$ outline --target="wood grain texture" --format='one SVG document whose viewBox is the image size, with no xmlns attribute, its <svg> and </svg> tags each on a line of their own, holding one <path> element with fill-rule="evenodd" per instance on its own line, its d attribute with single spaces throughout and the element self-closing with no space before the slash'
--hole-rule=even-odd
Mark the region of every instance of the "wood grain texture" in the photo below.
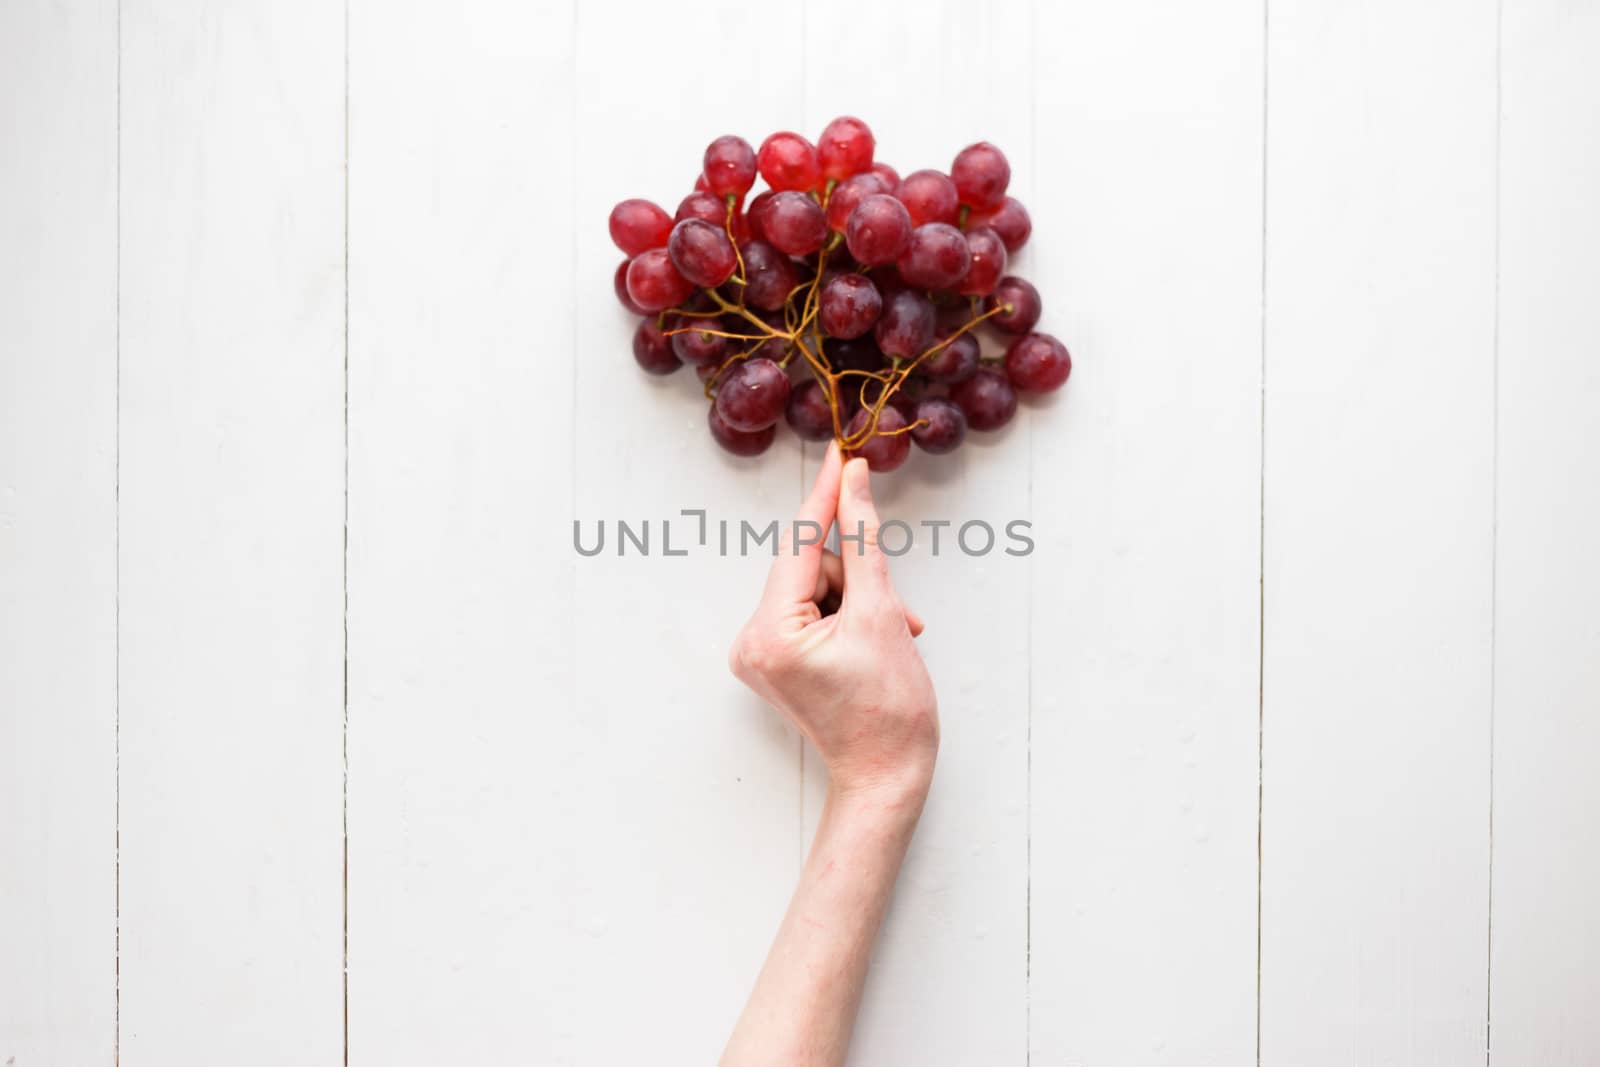
<svg viewBox="0 0 1600 1067">
<path fill-rule="evenodd" d="M 576 440 L 573 500 L 551 511 L 557 521 L 610 528 L 604 553 L 576 561 L 573 700 L 580 726 L 565 738 L 580 771 L 582 953 L 562 962 L 573 983 L 570 1022 L 582 1039 L 580 1062 L 713 1063 L 749 990 L 798 874 L 799 781 L 797 737 L 727 672 L 727 650 L 760 590 L 771 552 L 717 554 L 718 522 L 763 524 L 790 515 L 798 499 L 800 456 L 792 437 L 757 459 L 737 459 L 720 450 L 706 430 L 707 402 L 689 368 L 659 380 L 640 373 L 629 352 L 635 320 L 611 296 L 612 274 L 622 256 L 609 240 L 605 220 L 616 201 L 634 195 L 659 201 L 670 213 L 693 186 L 706 144 L 727 131 L 752 135 L 801 123 L 801 64 L 792 59 L 763 64 L 758 57 L 773 49 L 792 57 L 802 29 L 802 7 L 715 0 L 686 9 L 609 0 L 579 6 L 577 32 L 576 363 L 572 405 Z M 652 527 L 651 555 L 618 554 L 618 519 Z M 688 557 L 663 555 L 662 522 L 671 519 L 674 551 L 693 549 Z M 706 510 L 709 545 L 698 545 L 698 523 L 681 509 Z"/>
<path fill-rule="evenodd" d="M 883 931 L 865 993 L 850 1062 L 941 1064 L 1022 1062 L 1026 1048 L 1027 888 L 1026 880 L 1028 676 L 1027 559 L 1006 555 L 1005 524 L 1029 516 L 1030 413 L 1025 410 L 995 435 L 969 434 L 966 445 L 948 456 L 929 456 L 914 447 L 905 467 L 873 479 L 880 518 L 908 523 L 915 538 L 910 550 L 890 563 L 900 595 L 930 623 L 919 642 L 939 696 L 942 739 L 936 780 Z M 925 167 L 947 170 L 958 150 L 980 139 L 997 143 L 1010 158 L 1016 194 L 1032 198 L 1031 54 L 1023 47 L 1032 18 L 1028 0 L 924 4 L 915 20 L 896 7 L 825 0 L 807 6 L 805 135 L 815 138 L 836 115 L 857 114 L 876 131 L 878 155 L 904 175 Z M 820 759 L 807 753 L 806 840 L 820 817 L 827 779 Z M 969 556 L 957 544 L 963 522 L 986 521 L 997 536 L 989 553 Z M 813 477 L 824 448 L 808 445 L 807 477 Z M 940 531 L 937 556 L 927 520 L 951 523 Z M 981 548 L 987 535 L 974 526 L 968 543 Z M 889 533 L 884 542 L 893 549 L 904 534 Z"/>
<path fill-rule="evenodd" d="M 337 1063 L 341 1047 L 341 808 L 343 452 L 343 25 L 339 8 L 309 1 L 272 4 L 124 1 L 122 41 L 121 856 L 121 1065 Z"/>
<path fill-rule="evenodd" d="M 110 1062 L 115 1038 L 116 182 L 116 9 L 113 3 L 51 4 L 24 0 L 0 6 L 0 261 L 0 1062 L 48 1067 Z"/>
<path fill-rule="evenodd" d="M 1600 111 L 1594 80 L 1600 53 L 1600 11 L 1584 5 L 1540 2 L 1506 6 L 1503 12 L 1496 602 L 1491 1063 L 1497 1067 L 1576 1067 L 1600 1060 L 1600 938 L 1600 807 L 1595 798 L 1595 761 L 1600 749 L 1600 574 L 1594 548 L 1600 541 L 1600 266 Z"/>
<path fill-rule="evenodd" d="M 1034 1064 L 1240 1064 L 1253 1059 L 1255 1028 L 1257 678 L 1259 550 L 1262 89 L 1261 3 L 1193 6 L 1153 2 L 1094 6 L 1040 5 L 1034 259 L 1048 327 L 1059 332 L 1074 353 L 1075 370 L 1062 396 L 1034 413 L 1034 516 L 1040 540 L 1031 582 L 1033 723 L 1031 1009 Z"/>
<path fill-rule="evenodd" d="M 0 694 L 0 1067 L 498 1063 L 705 1063 L 715 1060 L 789 898 L 826 783 L 796 735 L 726 673 L 725 654 L 771 563 L 762 546 L 740 555 L 739 528 L 790 516 L 822 453 L 789 437 L 755 461 L 716 449 L 693 372 L 646 378 L 628 356 L 634 320 L 613 301 L 606 212 L 627 195 L 677 206 L 713 136 L 819 131 L 835 114 L 860 114 L 903 174 L 986 138 L 1005 148 L 1036 231 L 1018 262 L 1078 364 L 1064 394 L 1025 406 L 1007 430 L 876 479 L 881 511 L 917 534 L 892 573 L 919 614 L 945 721 L 940 771 L 869 976 L 852 1063 L 1455 1067 L 1586 1067 L 1600 1059 L 1596 752 L 1600 747 L 1599 541 L 1600 271 L 1600 14 L 1561 0 L 1057 4 L 1031 0 L 923 4 L 519 3 L 13 0 L 0 11 Z M 963 554 L 953 527 L 974 518 L 1003 531 L 990 554 Z M 619 519 L 650 530 L 650 551 L 619 554 Z M 1009 519 L 1030 521 L 1034 553 L 1005 556 Z M 608 539 L 592 559 L 574 551 L 572 520 Z"/>
<path fill-rule="evenodd" d="M 1261 1062 L 1272 1067 L 1348 1064 L 1453 1065 L 1481 1060 L 1485 1043 L 1491 625 L 1496 19 L 1492 0 L 1464 4 L 1398 3 L 1376 6 L 1272 3 L 1269 44 L 1266 330 L 1264 749 Z"/>
<path fill-rule="evenodd" d="M 357 2 L 351 11 L 350 450 L 350 1063 L 587 1062 L 571 1019 L 576 992 L 567 962 L 585 952 L 577 863 L 586 825 L 577 802 L 583 766 L 573 745 L 584 729 L 573 691 L 573 558 L 566 516 L 572 501 L 574 332 L 572 111 L 573 29 L 570 9 L 536 5 Z"/>
</svg>

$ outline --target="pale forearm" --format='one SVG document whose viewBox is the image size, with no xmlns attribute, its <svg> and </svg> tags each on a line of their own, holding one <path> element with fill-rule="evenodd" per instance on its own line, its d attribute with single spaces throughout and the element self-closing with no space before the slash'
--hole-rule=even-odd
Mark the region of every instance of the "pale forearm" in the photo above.
<svg viewBox="0 0 1600 1067">
<path fill-rule="evenodd" d="M 830 791 L 799 884 L 754 990 L 722 1058 L 725 1067 L 753 1067 L 766 1064 L 842 1064 L 859 1003 L 870 954 L 927 792 L 927 776 L 919 775 L 903 786 L 853 792 Z"/>
</svg>

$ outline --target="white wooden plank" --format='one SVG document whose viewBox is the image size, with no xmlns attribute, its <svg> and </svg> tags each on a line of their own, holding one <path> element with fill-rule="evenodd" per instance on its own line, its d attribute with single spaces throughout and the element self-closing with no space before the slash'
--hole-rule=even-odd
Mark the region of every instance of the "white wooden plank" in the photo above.
<svg viewBox="0 0 1600 1067">
<path fill-rule="evenodd" d="M 873 480 L 881 518 L 906 521 L 917 535 L 911 550 L 891 563 L 897 589 L 929 624 L 919 643 L 938 692 L 943 737 L 934 787 L 901 877 L 868 980 L 851 1054 L 851 1063 L 963 1064 L 1021 1062 L 1026 1050 L 1027 888 L 1028 560 L 1004 555 L 1004 534 L 990 555 L 968 557 L 955 544 L 956 528 L 969 519 L 987 520 L 997 531 L 1029 511 L 1029 412 L 1025 409 L 998 435 L 971 434 L 957 453 L 930 457 L 914 447 L 906 467 Z M 805 127 L 811 138 L 838 114 L 857 114 L 875 130 L 880 158 L 904 175 L 925 167 L 947 170 L 960 148 L 979 140 L 993 141 L 1009 156 L 1016 195 L 1033 200 L 1032 56 L 1026 45 L 1032 5 L 1025 0 L 924 3 L 913 19 L 899 6 L 816 0 L 807 7 Z M 828 778 L 819 758 L 807 752 L 806 843 L 820 815 Z M 935 557 L 924 520 L 950 520 Z M 824 447 L 808 446 L 807 476 L 813 476 Z M 1030 273 L 1026 252 L 1016 272 Z"/>
<path fill-rule="evenodd" d="M 1467 1063 L 1483 1057 L 1486 992 L 1494 260 L 1495 3 L 1332 5 L 1291 0 L 1270 6 L 1266 335 L 1264 748 L 1261 1063 L 1270 1065 Z"/>
<path fill-rule="evenodd" d="M 597 825 L 581 811 L 583 712 L 572 700 L 573 553 L 571 543 L 574 321 L 572 106 L 573 24 L 569 6 L 427 0 L 397 4 L 358 0 L 351 14 L 350 961 L 350 1063 L 375 1065 L 593 1062 L 571 1020 L 578 998 L 595 992 L 573 986 L 571 968 L 587 947 L 579 925 L 576 858 Z M 603 285 L 581 297 L 588 307 L 609 309 Z"/>
<path fill-rule="evenodd" d="M 1503 17 L 1499 307 L 1493 886 L 1490 1028 L 1493 1067 L 1576 1067 L 1600 1062 L 1600 919 L 1600 806 L 1596 799 L 1595 757 L 1600 750 L 1600 568 L 1594 552 L 1600 538 L 1600 281 L 1600 99 L 1595 88 L 1600 45 L 1600 9 L 1545 0 L 1505 6 Z"/>
<path fill-rule="evenodd" d="M 1048 1064 L 1241 1064 L 1253 1060 L 1255 1033 L 1257 678 L 1259 578 L 1262 4 L 1040 5 L 1033 255 L 1046 317 L 1075 354 L 1074 374 L 1057 402 L 1034 414 L 1033 488 L 1039 543 L 1032 579 L 1032 1060 Z"/>
<path fill-rule="evenodd" d="M 798 875 L 799 791 L 797 736 L 727 673 L 726 649 L 758 597 L 770 556 L 718 558 L 713 544 L 684 558 L 662 557 L 660 520 L 675 517 L 674 549 L 699 532 L 679 509 L 704 508 L 710 522 L 749 520 L 757 526 L 791 514 L 799 499 L 800 453 L 791 436 L 757 459 L 740 460 L 723 453 L 709 437 L 699 385 L 687 368 L 666 379 L 648 379 L 633 363 L 629 342 L 636 321 L 617 307 L 610 280 L 621 255 L 610 243 L 605 220 L 614 202 L 633 195 L 657 200 L 670 212 L 693 185 L 706 143 L 729 131 L 756 141 L 768 131 L 802 123 L 802 8 L 724 0 L 669 6 L 599 0 L 578 5 L 576 258 L 575 501 L 552 514 L 557 521 L 653 521 L 652 556 L 615 556 L 615 527 L 604 555 L 576 561 L 574 728 L 562 734 L 584 783 L 579 922 L 586 949 L 564 963 L 574 987 L 568 1011 L 587 1063 L 712 1063 L 747 995 Z M 618 1026 L 618 1005 L 626 1005 L 627 1024 Z"/>
<path fill-rule="evenodd" d="M 115 1037 L 115 838 L 116 7 L 110 3 L 48 4 L 25 0 L 0 7 L 0 244 L 0 962 L 0 1063 L 70 1065 L 111 1062 Z"/>
<path fill-rule="evenodd" d="M 121 909 L 121 1061 L 125 1065 L 336 1063 L 341 1051 L 341 816 L 343 428 L 343 20 L 339 7 L 305 0 L 278 4 L 126 1 L 122 6 Z"/>
</svg>

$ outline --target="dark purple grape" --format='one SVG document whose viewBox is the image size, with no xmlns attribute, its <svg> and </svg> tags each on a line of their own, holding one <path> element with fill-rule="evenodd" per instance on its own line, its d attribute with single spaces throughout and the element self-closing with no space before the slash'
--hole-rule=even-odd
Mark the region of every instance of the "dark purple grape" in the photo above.
<svg viewBox="0 0 1600 1067">
<path fill-rule="evenodd" d="M 1009 333 L 1022 334 L 1030 332 L 1039 320 L 1042 308 L 1041 300 L 1036 288 L 1026 280 L 1016 276 L 1006 276 L 1000 281 L 993 294 L 985 299 L 984 306 L 986 311 L 997 307 L 1004 308 L 1009 306 L 1010 310 L 1003 310 L 988 320 L 998 328 Z"/>
<path fill-rule="evenodd" d="M 789 294 L 799 283 L 794 261 L 763 241 L 752 241 L 742 247 L 741 251 L 745 265 L 745 298 L 750 305 L 763 310 L 776 311 L 782 308 Z"/>
<path fill-rule="evenodd" d="M 959 198 L 957 189 L 951 178 L 935 170 L 920 170 L 906 176 L 897 188 L 896 196 L 906 207 L 914 225 L 920 226 L 931 222 L 956 223 L 959 212 Z"/>
<path fill-rule="evenodd" d="M 1052 335 L 1041 333 L 1031 333 L 1016 339 L 1009 347 L 1005 361 L 1005 369 L 1008 378 L 1017 389 L 1032 392 L 1044 392 L 1056 390 L 1067 381 L 1071 370 L 1070 354 L 1064 345 Z"/>
<path fill-rule="evenodd" d="M 683 277 L 674 265 L 665 247 L 647 250 L 635 257 L 630 263 L 627 275 L 627 291 L 634 304 L 648 314 L 679 305 L 694 292 L 694 284 Z"/>
<path fill-rule="evenodd" d="M 925 451 L 934 454 L 944 454 L 952 451 L 963 442 L 967 429 L 967 417 L 956 403 L 944 398 L 930 397 L 919 401 L 914 409 L 912 423 L 916 427 L 909 432 L 915 443 Z M 926 424 L 917 426 L 918 421 Z"/>
<path fill-rule="evenodd" d="M 717 365 L 728 355 L 729 339 L 701 330 L 692 330 L 685 333 L 674 333 L 670 339 L 673 352 L 684 362 L 698 366 Z M 708 329 L 722 329 L 721 321 L 714 319 L 680 319 L 675 324 L 676 329 L 703 323 Z"/>
<path fill-rule="evenodd" d="M 802 383 L 792 391 L 786 408 L 785 417 L 791 428 L 803 439 L 813 441 L 823 441 L 832 438 L 834 430 L 833 417 L 822 387 L 816 380 Z"/>
<path fill-rule="evenodd" d="M 790 255 L 801 256 L 820 250 L 828 235 L 826 217 L 820 205 L 808 195 L 795 191 L 784 191 L 776 194 L 765 206 L 761 221 L 761 227 L 767 241 L 780 250 Z"/>
<path fill-rule="evenodd" d="M 968 214 L 967 225 L 969 230 L 984 226 L 992 227 L 1000 236 L 1005 244 L 1008 254 L 1014 255 L 1025 245 L 1031 233 L 1031 219 L 1024 205 L 1013 197 L 1007 196 L 998 205 L 986 210 L 975 210 Z"/>
<path fill-rule="evenodd" d="M 830 339 L 824 341 L 824 353 L 831 369 L 835 372 L 846 370 L 876 372 L 886 365 L 885 357 L 871 336 L 854 339 Z"/>
<path fill-rule="evenodd" d="M 742 196 L 752 187 L 757 173 L 756 151 L 743 139 L 729 134 L 715 139 L 706 149 L 703 160 L 703 172 L 708 190 L 718 196 Z"/>
<path fill-rule="evenodd" d="M 892 264 L 886 264 L 871 268 L 866 275 L 871 279 L 882 295 L 886 297 L 892 293 L 909 288 L 900 275 L 897 268 Z"/>
<path fill-rule="evenodd" d="M 858 337 L 870 330 L 878 319 L 882 308 L 882 298 L 875 285 L 865 275 L 847 273 L 835 275 L 823 285 L 818 298 L 818 317 L 823 330 L 831 336 L 848 339 Z"/>
<path fill-rule="evenodd" d="M 982 431 L 992 431 L 1001 428 L 1014 416 L 1018 403 L 1017 394 L 1004 374 L 986 367 L 965 381 L 951 387 L 950 397 L 962 410 L 970 427 Z"/>
<path fill-rule="evenodd" d="M 863 199 L 850 215 L 846 229 L 846 243 L 852 257 L 859 263 L 871 267 L 896 261 L 910 242 L 913 227 L 911 217 L 904 204 L 894 197 L 882 194 L 872 194 Z"/>
<path fill-rule="evenodd" d="M 896 407 L 886 405 L 878 416 L 875 434 L 859 446 L 851 450 L 851 456 L 863 457 L 872 471 L 881 473 L 891 471 L 902 465 L 909 454 L 911 443 L 909 433 L 892 433 L 909 425 L 905 415 Z M 852 419 L 846 431 L 846 438 L 860 434 L 871 423 L 872 411 L 862 408 Z"/>
<path fill-rule="evenodd" d="M 852 377 L 845 380 L 852 383 L 850 387 L 856 404 L 869 408 L 877 405 L 878 400 L 888 388 L 888 382 L 881 378 L 860 378 Z M 909 419 L 911 413 L 914 409 L 915 403 L 902 386 L 896 389 L 887 399 L 887 405 L 896 408 Z"/>
<path fill-rule="evenodd" d="M 1007 159 L 998 148 L 987 142 L 979 142 L 961 150 L 952 164 L 952 179 L 962 204 L 981 209 L 997 205 L 1005 195 L 1011 172 Z"/>
<path fill-rule="evenodd" d="M 902 290 L 891 294 L 886 299 L 874 332 L 878 347 L 885 355 L 907 359 L 916 357 L 933 344 L 936 314 L 932 304 L 924 295 L 912 290 Z"/>
<path fill-rule="evenodd" d="M 1006 269 L 1008 256 L 1004 242 L 996 231 L 988 227 L 978 227 L 967 230 L 965 237 L 971 256 L 971 264 L 959 290 L 961 294 L 983 296 L 993 293 Z"/>
<path fill-rule="evenodd" d="M 970 331 L 954 338 L 918 364 L 917 372 L 932 382 L 952 385 L 970 378 L 977 371 L 980 361 L 980 346 L 975 336 Z"/>
<path fill-rule="evenodd" d="M 732 275 L 737 264 L 733 247 L 723 229 L 701 219 L 691 218 L 676 223 L 667 246 L 673 263 L 684 277 L 698 286 L 710 288 L 720 285 Z"/>
<path fill-rule="evenodd" d="M 647 314 L 644 309 L 637 306 L 628 294 L 626 280 L 628 268 L 630 264 L 630 260 L 625 260 L 619 264 L 614 275 L 614 289 L 619 302 L 627 309 L 633 313 L 639 315 Z"/>
<path fill-rule="evenodd" d="M 754 431 L 741 431 L 729 425 L 720 415 L 715 404 L 708 409 L 708 424 L 712 435 L 719 445 L 731 453 L 741 456 L 755 456 L 765 451 L 774 441 L 776 434 L 776 424 Z"/>
<path fill-rule="evenodd" d="M 896 265 L 902 279 L 914 289 L 941 290 L 955 287 L 965 276 L 970 266 L 971 256 L 965 236 L 955 226 L 936 222 L 917 226 L 906 249 L 898 259 Z"/>
<path fill-rule="evenodd" d="M 775 362 L 766 358 L 752 357 L 730 368 L 717 386 L 716 409 L 723 420 L 734 429 L 746 432 L 754 432 L 770 426 L 783 416 L 790 393 L 790 383 L 785 371 Z"/>
<path fill-rule="evenodd" d="M 674 351 L 670 339 L 666 337 L 653 318 L 648 318 L 640 322 L 633 337 L 633 354 L 640 367 L 650 374 L 665 375 L 678 369 L 682 364 Z"/>
</svg>

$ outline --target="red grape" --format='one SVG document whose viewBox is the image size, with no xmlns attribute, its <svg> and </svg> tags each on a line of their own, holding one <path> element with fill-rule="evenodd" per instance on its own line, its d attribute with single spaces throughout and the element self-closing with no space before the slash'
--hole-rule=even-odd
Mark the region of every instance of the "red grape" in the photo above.
<svg viewBox="0 0 1600 1067">
<path fill-rule="evenodd" d="M 698 366 L 718 366 L 726 356 L 730 343 L 728 339 L 705 330 L 720 330 L 722 325 L 718 319 L 678 319 L 674 324 L 675 329 L 693 326 L 698 323 L 704 325 L 705 329 L 673 334 L 670 339 L 673 352 L 681 361 Z"/>
<path fill-rule="evenodd" d="M 615 244 L 631 258 L 647 251 L 664 247 L 670 234 L 673 221 L 662 208 L 650 201 L 642 199 L 628 199 L 617 204 L 612 210 L 609 220 L 610 235 Z"/>
<path fill-rule="evenodd" d="M 801 439 L 813 441 L 822 441 L 830 439 L 834 432 L 833 416 L 822 387 L 816 380 L 802 383 L 792 391 L 785 413 L 786 421 Z"/>
<path fill-rule="evenodd" d="M 806 139 L 793 132 L 779 132 L 770 136 L 763 142 L 757 157 L 760 174 L 774 191 L 798 190 L 809 191 L 820 185 L 820 165 L 816 150 Z"/>
<path fill-rule="evenodd" d="M 964 381 L 976 373 L 980 363 L 980 346 L 975 336 L 970 332 L 954 337 L 917 365 L 917 372 L 933 382 L 948 385 Z"/>
<path fill-rule="evenodd" d="M 654 248 L 637 255 L 630 263 L 627 275 L 627 291 L 633 302 L 647 313 L 660 311 L 680 304 L 694 292 L 694 284 L 683 277 L 674 266 L 666 248 Z"/>
<path fill-rule="evenodd" d="M 956 223 L 959 212 L 959 200 L 956 186 L 949 177 L 937 171 L 924 169 L 914 172 L 901 181 L 896 194 L 906 207 L 915 226 L 931 222 Z"/>
<path fill-rule="evenodd" d="M 756 154 L 747 141 L 737 136 L 728 135 L 715 139 L 706 149 L 703 160 L 703 171 L 708 190 L 719 196 L 741 196 L 752 187 L 757 173 Z"/>
<path fill-rule="evenodd" d="M 748 457 L 758 455 L 770 447 L 776 437 L 776 425 L 772 424 L 755 431 L 741 431 L 728 424 L 719 413 L 716 405 L 712 404 L 708 411 L 708 423 L 712 436 L 724 449 L 736 455 Z"/>
<path fill-rule="evenodd" d="M 884 300 L 882 312 L 875 326 L 875 336 L 879 349 L 886 355 L 905 359 L 914 358 L 932 345 L 935 331 L 935 309 L 926 296 L 912 290 L 902 290 L 891 294 Z"/>
<path fill-rule="evenodd" d="M 1001 428 L 1015 415 L 1018 402 L 1017 394 L 1004 374 L 989 368 L 981 368 L 973 377 L 951 387 L 949 396 L 962 410 L 970 427 L 982 431 L 992 431 Z"/>
<path fill-rule="evenodd" d="M 799 283 L 794 261 L 763 241 L 752 241 L 742 247 L 746 276 L 745 296 L 748 303 L 763 310 L 776 311 L 782 308 L 789 294 Z"/>
<path fill-rule="evenodd" d="M 967 429 L 967 417 L 956 403 L 944 398 L 928 397 L 918 402 L 913 412 L 913 423 L 926 422 L 910 431 L 910 435 L 917 445 L 930 454 L 943 454 L 952 451 L 963 442 Z"/>
<path fill-rule="evenodd" d="M 994 291 L 1007 266 L 1008 258 L 1006 246 L 998 233 L 990 227 L 977 227 L 967 231 L 965 237 L 971 256 L 971 265 L 959 290 L 962 295 L 988 295 Z"/>
<path fill-rule="evenodd" d="M 882 308 L 882 298 L 875 285 L 865 276 L 853 273 L 836 274 L 822 286 L 818 299 L 818 317 L 824 331 L 833 337 L 849 339 L 858 337 L 867 332 L 877 320 Z"/>
<path fill-rule="evenodd" d="M 653 318 L 647 318 L 638 325 L 633 338 L 633 354 L 639 366 L 652 375 L 665 375 L 678 369 L 682 364 L 673 350 L 673 346 Z"/>
<path fill-rule="evenodd" d="M 967 226 L 969 230 L 982 226 L 992 227 L 1001 237 L 1009 254 L 1013 255 L 1025 245 L 1031 233 L 1031 219 L 1024 205 L 1013 197 L 1007 196 L 998 205 L 991 208 L 969 212 Z"/>
<path fill-rule="evenodd" d="M 955 227 L 945 223 L 927 223 L 916 227 L 907 248 L 898 259 L 896 265 L 903 280 L 914 288 L 932 290 L 953 288 L 964 278 L 969 268 L 971 256 L 965 236 Z"/>
<path fill-rule="evenodd" d="M 893 433 L 909 425 L 905 415 L 896 407 L 885 405 L 878 416 L 875 434 L 850 452 L 854 456 L 864 458 L 872 471 L 881 473 L 891 471 L 901 466 L 909 455 L 911 441 L 908 433 Z M 862 408 L 852 419 L 846 431 L 847 437 L 859 434 L 871 423 L 872 411 Z"/>
<path fill-rule="evenodd" d="M 1051 334 L 1031 333 L 1016 339 L 1009 347 L 1005 360 L 1005 370 L 1010 381 L 1019 391 L 1044 392 L 1056 390 L 1068 379 L 1071 369 L 1071 360 L 1067 348 Z"/>
<path fill-rule="evenodd" d="M 854 208 L 868 196 L 876 194 L 891 194 L 893 190 L 880 176 L 869 171 L 847 178 L 834 188 L 828 198 L 826 212 L 829 228 L 836 232 L 844 232 Z"/>
<path fill-rule="evenodd" d="M 645 310 L 637 306 L 627 293 L 626 276 L 630 261 L 624 260 L 619 265 L 614 274 L 614 288 L 616 295 L 623 306 L 633 313 L 640 315 L 646 314 Z"/>
<path fill-rule="evenodd" d="M 866 124 L 857 118 L 846 116 L 834 119 L 824 130 L 816 146 L 823 179 L 841 180 L 871 168 L 875 142 L 873 136 Z"/>
<path fill-rule="evenodd" d="M 826 217 L 821 207 L 806 194 L 795 191 L 783 191 L 776 194 L 765 206 L 761 222 L 762 229 L 767 241 L 779 250 L 791 255 L 807 255 L 820 249 L 828 235 Z"/>
<path fill-rule="evenodd" d="M 725 202 L 710 192 L 692 192 L 681 201 L 674 217 L 675 224 L 691 217 L 703 220 L 721 228 L 725 225 L 727 210 Z"/>
<path fill-rule="evenodd" d="M 994 431 L 1015 417 L 1019 394 L 1059 389 L 1071 374 L 1071 357 L 1060 340 L 1036 331 L 1042 304 L 1036 288 L 1006 270 L 1032 235 L 1028 210 L 1007 192 L 1011 169 L 1002 151 L 986 141 L 969 145 L 956 156 L 949 172 L 917 169 L 902 179 L 895 168 L 875 158 L 875 136 L 862 120 L 843 115 L 827 125 L 814 145 L 796 132 L 775 132 L 756 148 L 737 135 L 720 136 L 706 147 L 694 188 L 671 217 L 651 200 L 629 199 L 615 205 L 608 220 L 612 238 L 628 257 L 612 274 L 617 302 L 641 316 L 632 337 L 635 360 L 647 374 L 667 375 L 688 363 L 713 395 L 707 426 L 722 448 L 751 457 L 770 448 L 783 420 L 805 441 L 867 437 L 850 450 L 881 472 L 901 467 L 914 444 L 930 454 L 948 453 L 962 445 L 968 430 Z M 1004 358 L 984 364 L 976 320 L 990 318 L 1008 342 Z"/>
<path fill-rule="evenodd" d="M 672 263 L 685 278 L 698 286 L 712 288 L 721 284 L 733 274 L 736 266 L 735 252 L 725 232 L 717 226 L 698 218 L 690 218 L 677 223 L 672 232 L 668 248 Z"/>
<path fill-rule="evenodd" d="M 750 235 L 757 240 L 766 240 L 765 232 L 762 225 L 767 205 L 776 194 L 771 190 L 765 190 L 751 199 L 746 214 L 747 224 Z"/>
<path fill-rule="evenodd" d="M 846 230 L 846 243 L 852 257 L 863 265 L 874 266 L 895 262 L 910 243 L 912 232 L 912 220 L 905 205 L 894 197 L 881 194 L 866 196 L 851 214 Z"/>
<path fill-rule="evenodd" d="M 850 387 L 855 399 L 868 407 L 876 406 L 879 398 L 887 388 L 888 384 L 883 378 L 862 378 L 856 380 L 859 384 L 852 383 Z M 886 405 L 897 409 L 909 422 L 915 403 L 903 388 L 897 388 L 886 401 Z"/>
<path fill-rule="evenodd" d="M 995 146 L 987 142 L 979 142 L 962 150 L 952 163 L 951 176 L 962 204 L 981 209 L 996 206 L 1004 196 L 1010 179 L 1010 166 L 1004 154 Z"/>
<path fill-rule="evenodd" d="M 1030 332 L 1037 323 L 1041 314 L 1042 304 L 1037 289 L 1026 280 L 1013 275 L 1002 278 L 995 290 L 984 302 L 985 310 L 1010 307 L 989 319 L 997 328 L 1010 333 L 1021 334 Z"/>
<path fill-rule="evenodd" d="M 754 432 L 770 426 L 783 416 L 790 392 L 790 382 L 784 370 L 774 361 L 761 357 L 751 357 L 730 368 L 717 387 L 716 408 L 722 419 L 732 428 L 747 432 Z"/>
</svg>

